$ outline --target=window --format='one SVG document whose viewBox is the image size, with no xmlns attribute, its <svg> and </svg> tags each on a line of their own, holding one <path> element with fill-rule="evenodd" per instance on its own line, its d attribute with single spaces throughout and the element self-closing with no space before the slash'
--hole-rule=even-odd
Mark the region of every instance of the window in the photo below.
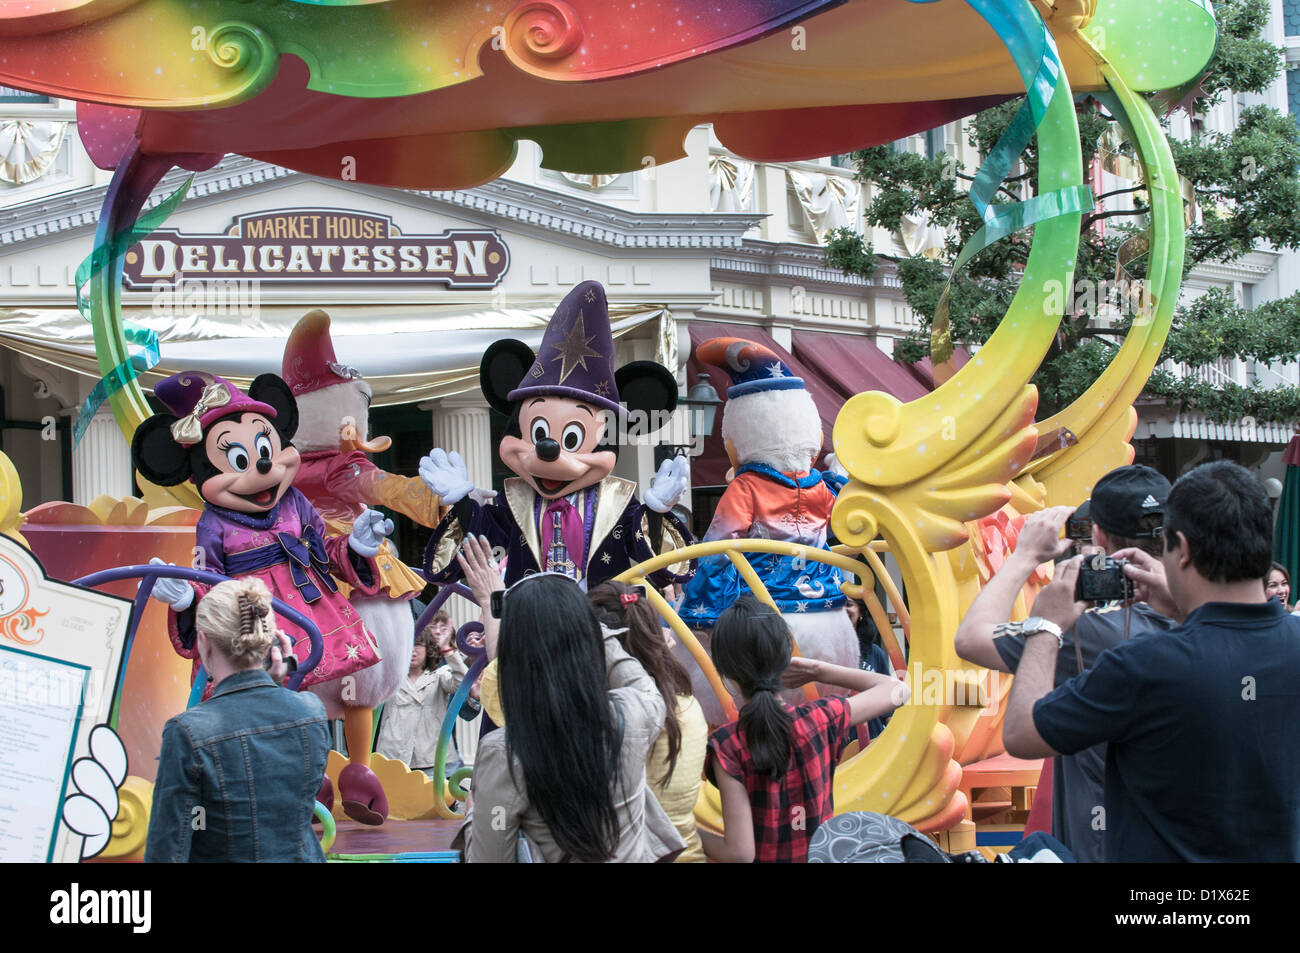
<svg viewBox="0 0 1300 953">
<path fill-rule="evenodd" d="M 1288 110 L 1296 123 L 1300 126 L 1300 68 L 1287 71 L 1287 96 Z"/>
<path fill-rule="evenodd" d="M 394 441 L 389 449 L 372 457 L 375 465 L 388 472 L 407 477 L 418 475 L 419 460 L 427 450 L 430 437 L 431 418 L 429 412 L 420 410 L 414 403 L 396 406 L 376 408 L 370 412 L 369 430 L 372 435 L 387 435 Z M 424 548 L 431 534 L 431 528 L 420 526 L 404 514 L 381 508 L 385 515 L 393 519 L 396 529 L 390 539 L 400 558 L 409 565 L 418 567 L 422 564 Z"/>
<path fill-rule="evenodd" d="M 925 142 L 925 150 L 927 158 L 934 159 L 946 155 L 946 125 L 928 131 L 924 134 Z"/>
<path fill-rule="evenodd" d="M 48 96 L 0 86 L 0 102 L 7 103 L 41 104 L 50 103 L 52 99 Z"/>
<path fill-rule="evenodd" d="M 1300 36 L 1300 0 L 1283 0 L 1283 14 L 1284 32 L 1286 36 Z"/>
</svg>

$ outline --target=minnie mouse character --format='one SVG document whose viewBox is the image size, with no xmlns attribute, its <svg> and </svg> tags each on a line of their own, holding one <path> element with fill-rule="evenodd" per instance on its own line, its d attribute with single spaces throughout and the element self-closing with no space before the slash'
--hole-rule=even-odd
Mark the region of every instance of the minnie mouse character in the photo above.
<svg viewBox="0 0 1300 953">
<path fill-rule="evenodd" d="M 597 281 L 581 282 L 564 298 L 549 323 L 537 355 L 519 340 L 501 340 L 489 347 L 480 364 L 480 386 L 490 405 L 509 418 L 499 457 L 516 476 L 503 484 L 504 503 L 480 504 L 469 496 L 474 489 L 460 455 L 435 448 L 420 464 L 420 476 L 451 510 L 436 528 L 425 552 L 425 569 L 433 583 L 457 582 L 461 575 L 455 554 L 466 534 L 486 537 L 493 547 L 506 550 L 506 584 L 538 571 L 565 572 L 585 587 L 598 585 L 646 559 L 691 543 L 690 531 L 669 510 L 688 486 L 688 468 L 685 458 L 664 461 L 640 503 L 635 482 L 611 476 L 618 447 L 605 425 L 609 415 L 669 413 L 676 407 L 677 383 L 665 367 L 642 360 L 613 370 L 614 347 L 604 289 Z M 650 576 L 657 587 L 688 580 L 693 566 L 684 560 Z"/>
<path fill-rule="evenodd" d="M 374 595 L 380 577 L 374 558 L 393 526 L 378 511 L 368 510 L 355 521 L 349 536 L 326 538 L 323 518 L 292 484 L 301 460 L 291 441 L 299 423 L 296 402 L 286 382 L 271 373 L 256 378 L 245 394 L 228 381 L 207 373 L 183 372 L 159 382 L 154 395 L 170 410 L 147 419 L 134 434 L 131 457 L 138 472 L 154 483 L 167 487 L 189 480 L 195 483 L 206 507 L 196 526 L 196 566 L 236 578 L 258 576 L 279 599 L 311 616 L 324 640 L 324 656 L 302 681 L 302 688 L 339 679 L 375 665 L 382 658 L 368 629 L 338 588 L 334 575 L 362 594 Z M 339 792 L 347 815 L 363 823 L 380 824 L 387 816 L 387 801 L 378 779 L 369 769 L 370 709 L 350 706 L 343 715 L 352 761 L 339 775 Z M 158 579 L 151 595 L 169 605 L 169 631 L 177 653 L 197 661 L 195 606 L 210 587 L 175 579 Z M 310 654 L 310 644 L 302 629 L 283 621 L 300 663 Z"/>
</svg>

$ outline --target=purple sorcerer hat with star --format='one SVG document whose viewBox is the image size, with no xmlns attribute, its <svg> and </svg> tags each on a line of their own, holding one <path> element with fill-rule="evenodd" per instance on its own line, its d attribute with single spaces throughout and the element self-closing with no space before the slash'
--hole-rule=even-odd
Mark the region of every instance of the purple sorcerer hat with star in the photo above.
<svg viewBox="0 0 1300 953">
<path fill-rule="evenodd" d="M 189 446 L 202 442 L 204 431 L 208 425 L 229 414 L 240 412 L 261 413 L 273 419 L 277 416 L 275 409 L 268 404 L 254 400 L 229 381 L 206 372 L 186 371 L 161 380 L 154 388 L 154 394 L 178 419 L 171 427 L 172 436 L 180 445 Z"/>
<path fill-rule="evenodd" d="M 535 396 L 560 396 L 591 403 L 619 414 L 627 413 L 620 405 L 613 364 L 614 348 L 605 289 L 597 281 L 585 281 L 573 288 L 560 303 L 549 322 L 535 360 L 518 387 L 507 394 L 507 399 L 512 402 Z"/>
<path fill-rule="evenodd" d="M 805 389 L 803 379 L 794 375 L 790 368 L 768 347 L 745 339 L 725 337 L 708 339 L 697 347 L 696 356 L 703 363 L 715 366 L 727 372 L 734 384 L 727 391 L 728 399 L 764 391 Z"/>
</svg>

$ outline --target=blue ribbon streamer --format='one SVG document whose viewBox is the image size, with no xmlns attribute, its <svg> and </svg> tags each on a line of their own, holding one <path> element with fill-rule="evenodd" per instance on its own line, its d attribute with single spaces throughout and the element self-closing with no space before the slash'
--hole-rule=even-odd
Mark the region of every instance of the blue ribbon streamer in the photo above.
<svg viewBox="0 0 1300 953">
<path fill-rule="evenodd" d="M 92 252 L 77 268 L 74 281 L 77 308 L 84 318 L 93 324 L 93 302 L 83 291 L 95 275 L 113 265 L 128 249 L 157 229 L 183 200 L 193 180 L 192 174 L 178 189 L 130 226 L 107 242 L 97 245 Z M 112 395 L 158 364 L 162 360 L 157 332 L 131 322 L 123 322 L 123 337 L 130 344 L 138 346 L 142 349 L 119 364 L 101 378 L 79 410 L 73 429 L 74 450 L 76 448 L 97 411 Z"/>
</svg>

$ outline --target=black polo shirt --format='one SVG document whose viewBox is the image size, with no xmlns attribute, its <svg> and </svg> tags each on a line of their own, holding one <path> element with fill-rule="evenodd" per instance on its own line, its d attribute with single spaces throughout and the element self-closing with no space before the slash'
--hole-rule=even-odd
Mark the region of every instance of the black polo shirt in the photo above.
<svg viewBox="0 0 1300 953">
<path fill-rule="evenodd" d="M 1054 750 L 1067 755 L 1107 741 L 1104 854 L 1106 861 L 1300 861 L 1300 644 L 1300 620 L 1273 601 L 1257 604 L 1207 603 L 1190 614 L 1182 625 L 1165 632 L 1153 632 L 1102 653 L 1090 670 L 1058 687 L 1034 705 L 1034 723 L 1040 735 Z"/>
</svg>

